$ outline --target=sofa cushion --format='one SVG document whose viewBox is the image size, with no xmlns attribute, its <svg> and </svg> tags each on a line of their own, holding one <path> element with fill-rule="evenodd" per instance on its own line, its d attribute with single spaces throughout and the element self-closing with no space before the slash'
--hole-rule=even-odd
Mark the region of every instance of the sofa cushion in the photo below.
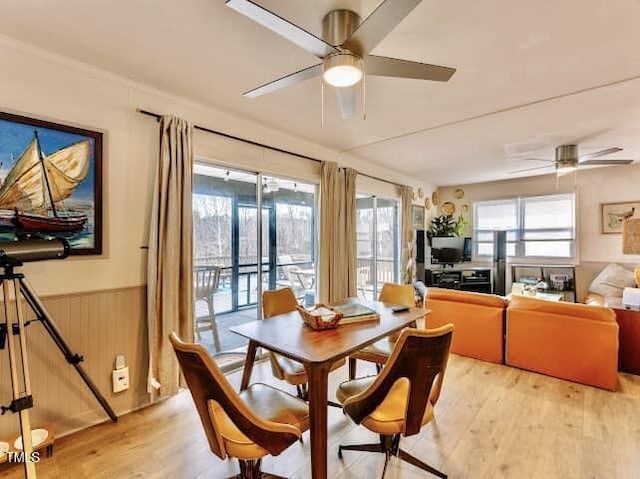
<svg viewBox="0 0 640 479">
<path fill-rule="evenodd" d="M 501 297 L 496 295 L 481 293 L 462 291 L 440 288 L 430 288 L 427 289 L 427 305 L 429 300 L 434 300 L 451 301 L 455 302 L 481 306 L 485 306 L 498 308 L 502 308 L 506 307 L 506 301 Z"/>
<path fill-rule="evenodd" d="M 436 328 L 450 323 L 454 324 L 455 332 L 452 339 L 451 348 L 452 353 L 501 364 L 503 360 L 503 344 L 504 330 L 503 319 L 506 303 L 501 297 L 487 294 L 429 288 L 427 294 L 425 307 L 431 312 L 425 319 L 427 328 Z"/>
<path fill-rule="evenodd" d="M 622 293 L 625 287 L 636 287 L 636 281 L 633 272 L 617 264 L 612 263 L 605 267 L 602 271 L 593 281 L 589 287 L 589 292 L 598 294 L 605 297 L 611 296 L 614 297 L 622 297 Z"/>
<path fill-rule="evenodd" d="M 597 306 L 605 306 L 606 302 L 606 298 L 603 296 L 593 293 L 588 293 L 584 299 L 583 303 L 588 305 Z"/>
<path fill-rule="evenodd" d="M 518 296 L 514 296 L 510 299 L 508 310 L 519 310 L 542 313 L 550 315 L 567 316 L 586 319 L 609 322 L 615 322 L 615 314 L 611 309 L 595 305 L 591 305 L 563 302 L 550 301 L 532 297 Z"/>
</svg>

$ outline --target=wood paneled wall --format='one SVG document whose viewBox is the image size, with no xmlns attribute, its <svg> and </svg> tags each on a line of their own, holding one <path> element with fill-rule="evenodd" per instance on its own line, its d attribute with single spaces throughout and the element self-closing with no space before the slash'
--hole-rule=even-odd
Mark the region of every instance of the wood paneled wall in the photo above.
<svg viewBox="0 0 640 479">
<path fill-rule="evenodd" d="M 147 404 L 146 382 L 147 372 L 146 291 L 144 286 L 47 297 L 41 299 L 73 351 L 84 356 L 83 366 L 118 415 Z M 52 423 L 58 436 L 108 419 L 73 367 L 68 364 L 41 324 L 36 321 L 27 327 L 27 337 L 34 407 L 30 410 L 33 428 L 45 423 Z M 125 355 L 130 371 L 130 389 L 115 395 L 112 391 L 111 371 L 117 354 Z M 11 390 L 7 350 L 0 350 L 0 403 L 7 405 L 11 400 Z M 0 438 L 4 439 L 18 430 L 18 418 L 16 414 L 8 413 L 0 417 Z"/>
</svg>

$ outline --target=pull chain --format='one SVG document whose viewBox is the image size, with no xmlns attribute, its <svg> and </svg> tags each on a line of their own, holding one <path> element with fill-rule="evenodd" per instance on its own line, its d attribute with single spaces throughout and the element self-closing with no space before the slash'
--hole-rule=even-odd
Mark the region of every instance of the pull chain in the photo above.
<svg viewBox="0 0 640 479">
<path fill-rule="evenodd" d="M 324 97 L 325 89 L 324 78 L 323 80 L 324 74 L 324 64 L 323 66 L 323 78 L 322 76 L 321 79 L 321 128 L 325 127 L 324 126 L 324 119 L 325 115 L 324 108 Z"/>
<path fill-rule="evenodd" d="M 362 66 L 363 70 L 362 89 L 362 119 L 366 121 L 366 72 L 364 69 L 364 65 Z"/>
</svg>

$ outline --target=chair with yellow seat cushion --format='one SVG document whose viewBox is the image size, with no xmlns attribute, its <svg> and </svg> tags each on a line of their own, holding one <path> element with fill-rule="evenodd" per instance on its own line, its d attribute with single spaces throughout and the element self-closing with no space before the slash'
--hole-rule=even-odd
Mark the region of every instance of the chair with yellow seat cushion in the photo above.
<svg viewBox="0 0 640 479">
<path fill-rule="evenodd" d="M 307 400 L 307 387 L 308 379 L 304 366 L 300 363 L 284 357 L 274 352 L 269 352 L 269 357 L 272 370 L 275 377 L 292 385 L 296 386 L 299 398 Z M 298 302 L 291 288 L 286 287 L 276 290 L 268 291 L 264 291 L 262 295 L 263 318 L 266 319 L 279 315 L 295 311 Z M 345 360 L 343 359 L 334 363 L 331 368 L 331 371 L 335 370 L 344 365 Z M 329 400 L 328 404 L 337 407 L 341 406 Z"/>
<path fill-rule="evenodd" d="M 305 402 L 289 394 L 263 384 L 254 384 L 238 395 L 222 372 L 202 346 L 181 341 L 175 333 L 171 333 L 170 338 L 185 379 L 200 417 L 211 451 L 221 459 L 234 458 L 238 459 L 240 466 L 240 473 L 236 478 L 249 479 L 261 477 L 277 478 L 278 476 L 263 474 L 260 469 L 261 459 L 268 454 L 277 456 L 300 438 L 309 427 L 309 412 Z"/>
<path fill-rule="evenodd" d="M 375 363 L 378 373 L 389 357 L 399 333 L 393 335 L 376 342 L 352 355 L 349 359 L 349 379 L 356 379 L 357 359 Z M 412 307 L 415 303 L 415 295 L 413 286 L 408 284 L 403 284 L 385 283 L 380 292 L 378 300 L 391 305 L 400 305 Z"/>
<path fill-rule="evenodd" d="M 428 330 L 409 328 L 402 331 L 384 368 L 378 376 L 347 381 L 338 386 L 337 396 L 345 411 L 354 421 L 380 436 L 380 443 L 353 445 L 339 445 L 338 455 L 342 459 L 342 451 L 348 450 L 385 453 L 386 458 L 382 475 L 383 479 L 390 458 L 394 456 L 415 466 L 442 478 L 447 478 L 445 474 L 412 456 L 400 448 L 400 436 L 411 436 L 419 433 L 422 427 L 429 423 L 434 417 L 434 408 L 441 391 L 447 364 L 453 332 L 453 325 L 449 324 L 436 329 Z"/>
</svg>

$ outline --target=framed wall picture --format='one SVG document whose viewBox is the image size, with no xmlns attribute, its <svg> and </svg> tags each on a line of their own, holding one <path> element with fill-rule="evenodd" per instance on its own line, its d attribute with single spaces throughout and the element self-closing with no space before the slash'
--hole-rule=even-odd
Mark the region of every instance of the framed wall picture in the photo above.
<svg viewBox="0 0 640 479">
<path fill-rule="evenodd" d="M 424 206 L 414 205 L 412 207 L 412 225 L 413 229 L 424 229 L 425 221 L 425 210 Z"/>
<path fill-rule="evenodd" d="M 602 234 L 622 234 L 623 230 L 623 220 L 635 217 L 640 217 L 640 201 L 635 201 L 633 202 L 626 202 L 601 204 L 601 230 Z"/>
<path fill-rule="evenodd" d="M 0 112 L 0 240 L 10 240 L 15 238 L 17 233 L 28 233 L 38 235 L 61 237 L 69 241 L 72 255 L 102 254 L 102 161 L 103 133 L 21 116 Z"/>
</svg>

